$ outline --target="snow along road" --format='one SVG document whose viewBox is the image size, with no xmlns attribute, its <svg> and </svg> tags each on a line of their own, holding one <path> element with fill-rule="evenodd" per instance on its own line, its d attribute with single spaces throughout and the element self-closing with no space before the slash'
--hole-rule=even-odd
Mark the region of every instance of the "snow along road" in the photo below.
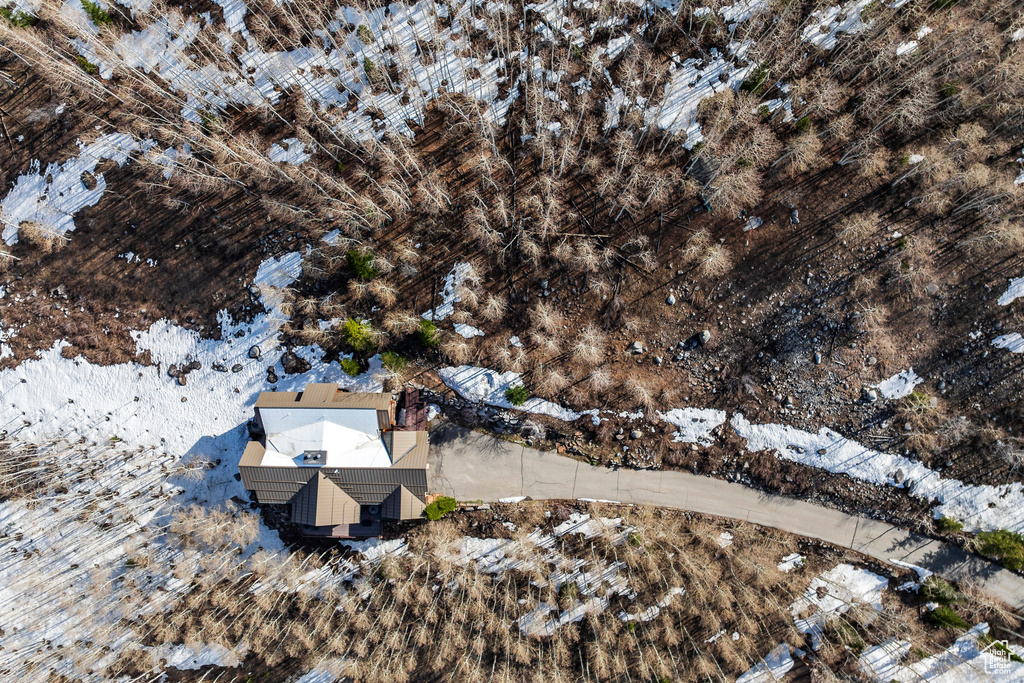
<svg viewBox="0 0 1024 683">
<path fill-rule="evenodd" d="M 973 580 L 989 594 L 1018 609 L 1024 609 L 1024 579 L 988 561 L 952 546 L 869 518 L 851 515 L 802 501 L 765 493 L 741 485 L 678 471 L 611 469 L 593 466 L 552 453 L 536 450 L 447 424 L 432 432 L 428 489 L 464 500 L 498 501 L 503 498 L 526 496 L 536 499 L 598 499 L 673 508 L 742 520 L 845 547 L 889 564 L 895 560 L 920 566 L 953 581 Z"/>
</svg>

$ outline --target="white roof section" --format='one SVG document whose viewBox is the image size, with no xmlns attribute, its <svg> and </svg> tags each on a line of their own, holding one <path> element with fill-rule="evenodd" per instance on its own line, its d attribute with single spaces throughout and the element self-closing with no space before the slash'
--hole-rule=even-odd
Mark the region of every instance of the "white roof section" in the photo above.
<svg viewBox="0 0 1024 683">
<path fill-rule="evenodd" d="M 390 467 L 392 462 L 381 437 L 376 409 L 332 408 L 261 408 L 260 413 L 266 435 L 266 450 L 261 465 L 279 467 L 346 467 L 359 468 Z M 304 454 L 308 451 L 326 451 L 326 457 L 316 460 L 305 459 Z"/>
</svg>

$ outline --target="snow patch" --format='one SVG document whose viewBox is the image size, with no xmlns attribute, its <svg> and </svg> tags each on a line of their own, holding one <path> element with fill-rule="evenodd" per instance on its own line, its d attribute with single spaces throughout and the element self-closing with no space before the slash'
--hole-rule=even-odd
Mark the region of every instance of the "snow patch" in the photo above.
<svg viewBox="0 0 1024 683">
<path fill-rule="evenodd" d="M 911 394 L 916 386 L 924 381 L 924 380 L 915 374 L 912 367 L 895 375 L 874 386 L 886 399 L 898 399 L 903 398 Z"/>
<path fill-rule="evenodd" d="M 991 646 L 983 645 L 980 639 L 989 632 L 988 624 L 983 622 L 973 627 L 944 651 L 907 665 L 901 663 L 911 649 L 910 641 L 891 639 L 879 645 L 866 648 L 857 661 L 862 673 L 880 683 L 918 683 L 925 680 L 934 683 L 975 683 L 982 680 L 991 683 L 1016 683 L 1024 679 L 1024 663 L 1013 661 Z M 1009 649 L 1018 656 L 1024 653 L 1024 648 L 1010 644 Z"/>
<path fill-rule="evenodd" d="M 446 367 L 439 370 L 438 375 L 445 385 L 459 393 L 465 399 L 503 408 L 544 415 L 565 421 L 572 421 L 579 418 L 580 414 L 557 404 L 537 398 L 531 398 L 521 405 L 516 406 L 509 402 L 505 396 L 506 390 L 523 384 L 522 374 L 511 372 L 500 373 L 488 369 L 466 365 L 454 367 Z"/>
<path fill-rule="evenodd" d="M 759 662 L 749 669 L 737 679 L 736 683 L 774 683 L 781 680 L 794 666 L 791 652 L 792 647 L 785 643 L 781 643 L 774 648 Z"/>
<path fill-rule="evenodd" d="M 711 97 L 727 88 L 738 89 L 755 65 L 739 68 L 731 61 L 719 56 L 717 50 L 711 49 L 712 60 L 704 66 L 703 60 L 688 58 L 679 65 L 673 64 L 669 71 L 669 78 L 660 106 L 648 108 L 646 122 L 674 134 L 686 133 L 685 147 L 689 149 L 703 139 L 700 125 L 697 121 L 697 108 L 702 100 Z"/>
<path fill-rule="evenodd" d="M 464 338 L 469 339 L 478 336 L 485 337 L 485 333 L 479 329 L 470 325 L 461 323 L 455 323 L 454 328 L 455 332 Z"/>
<path fill-rule="evenodd" d="M 666 413 L 657 412 L 659 418 L 677 427 L 678 431 L 674 432 L 673 442 L 696 443 L 706 446 L 712 445 L 714 441 L 713 431 L 725 422 L 727 417 L 724 411 L 712 409 L 683 408 L 670 410 Z"/>
<path fill-rule="evenodd" d="M 888 579 L 863 569 L 859 569 L 849 564 L 841 564 L 814 578 L 802 596 L 791 605 L 790 611 L 795 620 L 796 629 L 811 636 L 813 649 L 817 651 L 821 646 L 821 640 L 827 620 L 834 615 L 843 614 L 856 604 L 867 605 L 880 612 L 882 608 L 881 601 L 882 592 L 888 587 Z"/>
<path fill-rule="evenodd" d="M 862 20 L 861 12 L 877 0 L 854 0 L 843 6 L 833 6 L 825 9 L 812 12 L 807 26 L 801 34 L 801 39 L 806 42 L 810 42 L 824 50 L 830 50 L 837 46 L 839 33 L 852 35 L 866 28 L 871 22 L 866 23 Z"/>
<path fill-rule="evenodd" d="M 120 166 L 129 161 L 129 153 L 140 149 L 139 143 L 126 133 L 113 133 L 104 135 L 88 145 L 79 142 L 80 156 L 61 163 L 50 163 L 41 174 L 39 161 L 33 161 L 29 173 L 19 176 L 13 187 L 0 203 L 0 221 L 3 225 L 2 238 L 7 245 L 17 244 L 19 227 L 24 223 L 32 223 L 52 238 L 60 238 L 75 229 L 74 214 L 85 207 L 97 205 L 107 187 L 103 174 L 93 174 L 97 166 L 103 160 L 113 160 Z M 81 179 L 84 174 L 92 179 L 94 186 L 90 190 Z"/>
<path fill-rule="evenodd" d="M 441 293 L 441 303 L 433 309 L 422 314 L 423 319 L 435 321 L 442 320 L 455 312 L 454 305 L 461 300 L 460 289 L 467 280 L 475 280 L 476 276 L 472 265 L 466 261 L 455 264 L 446 277 Z"/>
<path fill-rule="evenodd" d="M 277 163 L 287 163 L 293 165 L 300 165 L 311 158 L 311 154 L 305 152 L 305 144 L 296 138 L 288 138 L 281 141 L 286 147 L 282 147 L 279 143 L 274 143 L 268 151 L 268 155 L 271 161 Z"/>
<path fill-rule="evenodd" d="M 799 553 L 794 553 L 784 557 L 777 565 L 778 570 L 784 573 L 788 573 L 794 569 L 801 567 L 805 564 L 806 558 Z"/>
<path fill-rule="evenodd" d="M 1024 353 L 1024 337 L 1018 333 L 1013 333 L 1000 336 L 993 340 L 992 344 L 998 348 L 1003 348 L 1013 353 Z"/>
<path fill-rule="evenodd" d="M 941 478 L 938 473 L 911 459 L 872 450 L 827 428 L 823 428 L 816 434 L 803 431 L 790 426 L 774 424 L 753 425 L 740 414 L 735 414 L 730 423 L 739 436 L 747 440 L 747 449 L 751 451 L 772 450 L 782 458 L 875 484 L 909 488 L 911 495 L 927 501 L 937 500 L 940 504 L 934 508 L 935 518 L 942 516 L 961 521 L 969 531 L 981 531 L 1005 528 L 1014 531 L 1024 530 L 1024 485 L 1017 483 L 997 486 L 965 484 L 957 480 Z M 902 471 L 905 479 L 900 483 L 896 483 L 897 471 Z"/>
<path fill-rule="evenodd" d="M 236 648 L 230 649 L 218 644 L 210 645 L 202 644 L 197 646 L 164 644 L 149 650 L 155 667 L 159 665 L 161 660 L 166 660 L 166 666 L 181 670 L 197 670 L 205 666 L 238 667 L 244 659 L 249 649 L 244 643 Z"/>
<path fill-rule="evenodd" d="M 1024 277 L 1019 277 L 1011 279 L 1006 291 L 1002 294 L 998 300 L 999 306 L 1007 306 L 1019 297 L 1024 297 Z"/>
</svg>

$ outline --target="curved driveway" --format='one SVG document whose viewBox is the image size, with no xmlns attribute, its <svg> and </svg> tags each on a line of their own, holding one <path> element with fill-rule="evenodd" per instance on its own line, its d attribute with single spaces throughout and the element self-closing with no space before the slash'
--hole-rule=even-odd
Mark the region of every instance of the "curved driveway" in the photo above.
<svg viewBox="0 0 1024 683">
<path fill-rule="evenodd" d="M 573 499 L 586 498 L 673 508 L 747 521 L 845 547 L 887 563 L 896 560 L 924 567 L 948 579 L 958 581 L 973 579 L 988 593 L 1019 610 L 1024 608 L 1024 579 L 988 561 L 953 546 L 872 519 L 851 515 L 795 499 L 763 493 L 742 485 L 677 471 L 612 469 L 593 466 L 549 452 L 536 450 L 447 424 L 432 432 L 428 476 L 429 490 L 462 499 L 495 502 L 502 498 L 528 496 L 534 499 Z"/>
</svg>

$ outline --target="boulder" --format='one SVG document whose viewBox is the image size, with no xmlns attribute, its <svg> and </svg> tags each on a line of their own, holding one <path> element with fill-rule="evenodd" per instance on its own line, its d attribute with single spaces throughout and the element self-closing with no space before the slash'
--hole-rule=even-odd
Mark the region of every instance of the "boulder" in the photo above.
<svg viewBox="0 0 1024 683">
<path fill-rule="evenodd" d="M 309 362 L 301 358 L 292 351 L 287 351 L 281 358 L 281 364 L 286 374 L 295 374 L 307 372 L 311 367 Z"/>
<path fill-rule="evenodd" d="M 169 377 L 175 378 L 179 377 L 182 373 L 176 364 L 173 364 L 168 367 L 167 373 Z"/>
<path fill-rule="evenodd" d="M 676 301 L 676 296 L 675 298 L 674 294 L 670 294 L 666 299 L 666 303 L 671 306 L 675 305 Z"/>
<path fill-rule="evenodd" d="M 699 341 L 702 346 L 706 344 L 710 341 L 711 337 L 710 331 L 705 329 L 700 332 L 698 337 Z"/>
<path fill-rule="evenodd" d="M 249 348 L 248 353 L 248 358 L 259 360 L 262 355 L 262 351 L 260 345 L 254 345 Z"/>
<path fill-rule="evenodd" d="M 243 367 L 241 364 L 234 364 L 231 368 L 231 372 L 233 373 L 237 373 L 242 371 Z"/>
<path fill-rule="evenodd" d="M 643 346 L 642 342 L 638 341 L 634 341 L 628 348 L 629 352 L 635 354 L 639 354 L 643 352 Z"/>
</svg>

